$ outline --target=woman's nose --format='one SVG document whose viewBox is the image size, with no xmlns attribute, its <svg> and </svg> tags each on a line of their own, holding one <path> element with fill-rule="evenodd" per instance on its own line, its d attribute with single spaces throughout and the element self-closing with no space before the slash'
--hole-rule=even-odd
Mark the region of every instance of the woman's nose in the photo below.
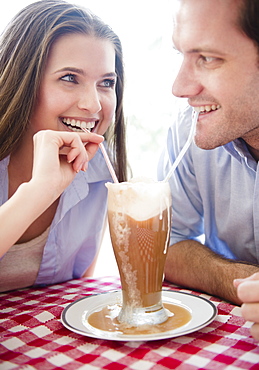
<svg viewBox="0 0 259 370">
<path fill-rule="evenodd" d="M 189 98 L 197 95 L 201 92 L 202 88 L 202 86 L 198 79 L 193 67 L 184 62 L 183 62 L 177 75 L 174 81 L 172 88 L 172 93 L 177 97 Z"/>
<path fill-rule="evenodd" d="M 78 103 L 78 107 L 81 109 L 86 110 L 93 114 L 98 112 L 101 110 L 101 106 L 99 94 L 96 88 L 94 87 L 89 87 L 89 86 L 81 92 L 80 98 Z"/>
</svg>

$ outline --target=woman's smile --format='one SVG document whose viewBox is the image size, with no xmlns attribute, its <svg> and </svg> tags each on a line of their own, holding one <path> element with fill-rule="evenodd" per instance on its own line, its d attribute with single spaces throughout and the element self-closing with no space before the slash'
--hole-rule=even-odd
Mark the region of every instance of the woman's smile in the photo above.
<svg viewBox="0 0 259 370">
<path fill-rule="evenodd" d="M 99 120 L 86 120 L 88 119 L 83 120 L 71 118 L 61 118 L 62 123 L 70 129 L 70 130 L 75 131 L 81 131 L 84 129 L 86 129 L 94 132 L 99 122 Z"/>
</svg>

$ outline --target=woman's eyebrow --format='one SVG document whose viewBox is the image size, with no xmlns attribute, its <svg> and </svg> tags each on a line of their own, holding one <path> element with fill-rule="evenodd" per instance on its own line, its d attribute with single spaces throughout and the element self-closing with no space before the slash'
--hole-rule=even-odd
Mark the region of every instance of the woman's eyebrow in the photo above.
<svg viewBox="0 0 259 370">
<path fill-rule="evenodd" d="M 74 67 L 64 67 L 54 72 L 55 73 L 66 72 L 68 71 L 83 75 L 85 75 L 85 71 L 84 73 L 83 69 L 81 69 Z"/>
<path fill-rule="evenodd" d="M 85 76 L 86 74 L 83 69 L 78 68 L 74 67 L 64 67 L 60 69 L 54 72 L 54 73 L 67 72 L 72 72 Z M 105 73 L 102 77 L 111 77 L 116 78 L 117 76 L 118 75 L 114 72 Z"/>
<path fill-rule="evenodd" d="M 109 72 L 111 73 L 107 73 L 102 76 L 104 77 L 112 77 L 117 78 L 117 74 L 114 72 Z"/>
</svg>

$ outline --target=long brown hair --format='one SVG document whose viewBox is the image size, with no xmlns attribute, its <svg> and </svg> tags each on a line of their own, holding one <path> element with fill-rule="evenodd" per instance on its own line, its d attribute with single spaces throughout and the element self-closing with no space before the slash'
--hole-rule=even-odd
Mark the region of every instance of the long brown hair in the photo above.
<svg viewBox="0 0 259 370">
<path fill-rule="evenodd" d="M 124 71 L 122 49 L 120 40 L 110 27 L 99 18 L 88 10 L 61 0 L 41 0 L 27 6 L 16 15 L 7 27 L 0 40 L 0 160 L 11 154 L 23 135 L 29 123 L 31 114 L 35 103 L 49 51 L 53 43 L 61 36 L 71 33 L 81 33 L 109 40 L 114 45 L 115 53 L 115 71 L 117 75 L 116 93 L 117 103 L 115 114 L 115 121 L 109 128 L 105 136 L 108 138 L 108 143 L 113 153 L 113 160 L 119 181 L 125 181 L 127 177 L 127 165 L 125 137 L 125 127 L 123 107 Z"/>
</svg>

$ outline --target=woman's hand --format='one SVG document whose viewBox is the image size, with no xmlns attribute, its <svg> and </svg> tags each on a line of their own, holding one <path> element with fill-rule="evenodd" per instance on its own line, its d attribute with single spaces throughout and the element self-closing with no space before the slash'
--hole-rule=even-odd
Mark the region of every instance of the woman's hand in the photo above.
<svg viewBox="0 0 259 370">
<path fill-rule="evenodd" d="M 94 133 L 80 133 L 46 130 L 37 132 L 34 136 L 34 153 L 32 181 L 37 183 L 41 188 L 47 187 L 44 191 L 51 191 L 57 198 L 72 181 L 77 173 L 81 170 L 85 171 L 88 167 L 88 163 L 94 156 L 98 148 L 99 144 L 103 141 L 103 137 Z"/>
<path fill-rule="evenodd" d="M 243 316 L 245 320 L 255 322 L 251 328 L 251 335 L 259 342 L 259 272 L 258 272 L 245 279 L 234 279 L 234 285 L 237 289 L 238 296 L 243 303 L 241 307 L 242 316 Z"/>
</svg>

